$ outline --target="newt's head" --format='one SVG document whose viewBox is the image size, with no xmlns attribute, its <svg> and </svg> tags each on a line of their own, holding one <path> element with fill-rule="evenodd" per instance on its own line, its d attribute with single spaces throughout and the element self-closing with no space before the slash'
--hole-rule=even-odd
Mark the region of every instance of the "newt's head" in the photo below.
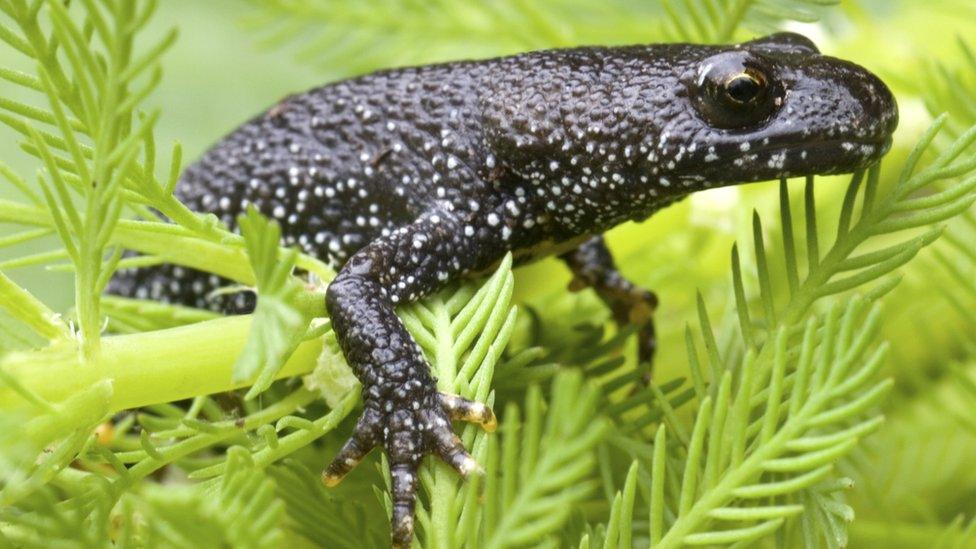
<svg viewBox="0 0 976 549">
<path fill-rule="evenodd" d="M 798 34 L 782 33 L 737 45 L 676 44 L 557 50 L 531 53 L 494 61 L 484 75 L 479 93 L 483 138 L 505 177 L 530 181 L 559 223 L 611 225 L 625 217 L 640 218 L 687 193 L 710 187 L 788 177 L 854 172 L 876 162 L 889 149 L 898 118 L 894 96 L 880 79 L 859 65 L 821 54 L 813 43 Z M 552 201 L 544 190 L 552 187 Z"/>
<path fill-rule="evenodd" d="M 890 90 L 878 77 L 858 65 L 821 54 L 813 43 L 799 34 L 782 33 L 734 46 L 688 49 L 676 77 L 680 83 L 673 99 L 679 106 L 658 130 L 656 149 L 664 149 L 657 164 L 661 173 L 670 175 L 691 189 L 731 183 L 808 175 L 852 172 L 877 161 L 890 147 L 892 134 L 898 123 L 897 105 Z"/>
</svg>

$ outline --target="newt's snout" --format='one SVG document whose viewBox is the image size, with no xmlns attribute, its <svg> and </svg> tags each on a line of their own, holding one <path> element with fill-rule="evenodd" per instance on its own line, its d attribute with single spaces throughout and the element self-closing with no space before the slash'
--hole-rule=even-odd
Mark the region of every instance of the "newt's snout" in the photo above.
<svg viewBox="0 0 976 549">
<path fill-rule="evenodd" d="M 870 71 L 856 64 L 830 57 L 819 57 L 796 69 L 794 76 L 794 93 L 786 101 L 787 108 L 792 110 L 795 119 L 785 119 L 778 131 L 791 136 L 781 148 L 785 151 L 793 151 L 793 161 L 786 166 L 795 175 L 844 173 L 863 168 L 879 160 L 890 148 L 892 135 L 898 125 L 898 109 L 896 101 L 888 86 Z M 798 123 L 802 126 L 802 132 L 790 127 Z"/>
<path fill-rule="evenodd" d="M 862 76 L 854 85 L 852 94 L 860 103 L 863 114 L 859 120 L 866 121 L 864 130 L 868 137 L 890 145 L 891 136 L 897 127 L 898 123 L 898 109 L 896 101 L 888 86 L 876 76 L 861 67 L 857 67 Z"/>
<path fill-rule="evenodd" d="M 829 57 L 823 57 L 812 65 L 805 77 L 813 84 L 807 91 L 812 97 L 814 93 L 827 93 L 826 97 L 832 98 L 825 105 L 833 108 L 822 113 L 823 127 L 837 137 L 861 141 L 886 142 L 898 125 L 898 110 L 896 100 L 887 85 L 878 77 L 866 69 L 853 63 Z"/>
</svg>

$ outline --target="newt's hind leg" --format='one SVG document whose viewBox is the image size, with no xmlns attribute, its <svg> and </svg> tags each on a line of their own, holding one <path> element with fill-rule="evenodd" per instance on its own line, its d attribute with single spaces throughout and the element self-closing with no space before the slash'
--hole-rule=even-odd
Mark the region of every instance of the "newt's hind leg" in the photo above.
<svg viewBox="0 0 976 549">
<path fill-rule="evenodd" d="M 638 357 L 641 362 L 651 362 L 656 348 L 656 337 L 653 319 L 653 314 L 658 304 L 657 298 L 654 293 L 639 287 L 624 278 L 617 269 L 612 256 L 606 247 L 602 236 L 596 236 L 587 241 L 574 250 L 561 256 L 574 274 L 570 289 L 575 292 L 591 286 L 611 310 L 614 319 L 619 326 L 638 326 Z"/>
<path fill-rule="evenodd" d="M 392 488 L 392 535 L 394 547 L 408 547 L 413 536 L 413 516 L 420 463 L 426 454 L 436 454 L 464 477 L 479 469 L 452 428 L 451 419 L 460 419 L 477 422 L 489 429 L 494 427 L 494 415 L 486 406 L 440 393 L 419 348 L 395 313 L 395 305 L 424 297 L 472 266 L 477 259 L 469 252 L 473 244 L 450 213 L 441 212 L 423 216 L 412 224 L 374 241 L 353 255 L 327 289 L 327 306 L 336 335 L 346 358 L 362 385 L 364 410 L 352 436 L 323 474 L 326 485 L 336 485 L 373 447 L 382 446 L 389 459 Z"/>
</svg>

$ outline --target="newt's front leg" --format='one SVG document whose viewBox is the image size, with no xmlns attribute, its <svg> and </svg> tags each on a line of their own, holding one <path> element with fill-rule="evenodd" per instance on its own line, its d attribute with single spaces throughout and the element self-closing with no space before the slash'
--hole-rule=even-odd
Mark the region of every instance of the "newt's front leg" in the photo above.
<svg viewBox="0 0 976 549">
<path fill-rule="evenodd" d="M 413 533 L 413 514 L 419 467 L 422 459 L 428 453 L 436 454 L 465 476 L 479 468 L 451 427 L 451 418 L 477 422 L 490 430 L 496 422 L 489 407 L 456 396 L 439 394 L 421 351 L 394 312 L 396 304 L 418 299 L 434 291 L 468 267 L 458 258 L 471 257 L 463 251 L 465 236 L 451 214 L 440 212 L 423 216 L 415 222 L 371 243 L 352 256 L 327 289 L 327 307 L 339 342 L 350 365 L 362 384 L 364 410 L 352 436 L 323 474 L 326 485 L 336 485 L 372 448 L 382 445 L 389 458 L 393 502 L 392 525 L 393 544 L 397 547 L 409 546 Z"/>
<path fill-rule="evenodd" d="M 620 326 L 634 325 L 638 327 L 638 357 L 641 362 L 651 361 L 656 349 L 656 337 L 653 320 L 653 315 L 658 303 L 657 297 L 654 293 L 634 285 L 620 274 L 601 236 L 595 236 L 572 251 L 561 256 L 574 274 L 570 289 L 575 292 L 591 286 L 610 309 L 616 322 Z"/>
</svg>

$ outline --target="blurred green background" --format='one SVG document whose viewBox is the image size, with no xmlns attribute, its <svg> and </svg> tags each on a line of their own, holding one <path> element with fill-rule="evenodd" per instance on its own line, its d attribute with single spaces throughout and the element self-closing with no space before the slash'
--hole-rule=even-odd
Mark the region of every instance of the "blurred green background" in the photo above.
<svg viewBox="0 0 976 549">
<path fill-rule="evenodd" d="M 168 144 L 177 139 L 185 146 L 185 158 L 193 159 L 223 134 L 287 93 L 313 86 L 324 78 L 317 71 L 293 61 L 287 53 L 258 47 L 240 23 L 242 18 L 251 9 L 246 2 L 231 0 L 199 2 L 188 0 L 167 1 L 162 3 L 147 35 L 157 39 L 170 28 L 177 27 L 181 37 L 166 57 L 165 76 L 156 94 L 155 102 L 165 113 L 156 128 L 160 143 Z M 9 275 L 59 311 L 68 308 L 73 297 L 70 273 L 54 273 L 39 267 L 9 270 Z M 37 167 L 36 162 L 18 148 L 16 134 L 4 126 L 0 131 L 0 155 L 19 175 L 30 176 Z M 55 238 L 3 251 L 1 258 L 18 257 L 35 250 L 52 249 Z M 25 69 L 23 58 L 4 46 L 0 51 L 0 65 Z M 17 97 L 20 90 L 3 82 L 3 94 Z M 10 186 L 0 186 L 0 197 L 12 197 Z M 10 229 L 1 227 L 0 234 L 4 234 Z"/>
<path fill-rule="evenodd" d="M 507 19 L 504 13 L 487 18 L 481 2 L 456 4 L 461 12 L 449 28 L 437 20 L 435 11 L 401 10 L 398 2 L 363 2 L 360 11 L 345 10 L 335 24 L 346 32 L 340 48 L 331 47 L 328 40 L 315 41 L 320 30 L 278 19 L 272 2 L 167 0 L 161 3 L 146 44 L 176 26 L 181 38 L 164 59 L 165 77 L 151 103 L 163 108 L 156 134 L 161 151 L 177 140 L 183 143 L 188 162 L 232 128 L 286 95 L 346 76 L 385 66 L 494 55 L 552 46 L 659 41 L 660 3 L 647 1 L 607 0 L 580 11 L 581 1 L 534 2 L 534 21 Z M 975 430 L 949 430 L 938 405 L 960 399 L 947 387 L 932 386 L 951 362 L 971 359 L 960 336 L 973 330 L 944 294 L 929 250 L 903 270 L 904 281 L 886 301 L 885 338 L 893 343 L 889 367 L 900 388 L 892 403 L 893 427 L 884 436 L 934 450 L 906 471 L 928 466 L 925 484 L 904 474 L 878 477 L 896 488 L 885 502 L 894 509 L 854 505 L 866 518 L 853 533 L 873 539 L 871 515 L 914 514 L 947 520 L 961 509 L 970 517 L 976 508 Z M 775 183 L 702 192 L 641 224 L 630 224 L 614 230 L 608 238 L 626 275 L 657 292 L 663 301 L 658 317 L 662 346 L 657 365 L 662 380 L 685 373 L 687 366 L 683 337 L 685 324 L 694 320 L 695 291 L 701 291 L 719 323 L 732 321 L 719 315 L 732 302 L 728 254 L 733 241 L 750 242 L 752 209 L 774 221 L 778 207 Z M 786 25 L 813 38 L 825 52 L 855 61 L 882 75 L 899 97 L 901 123 L 887 169 L 894 168 L 932 118 L 925 104 L 933 61 L 952 69 L 964 63 L 957 40 L 976 37 L 976 3 L 971 0 L 845 0 L 840 7 L 829 8 L 820 23 Z M 605 314 L 588 293 L 561 300 L 569 276 L 558 262 L 548 260 L 520 271 L 516 288 L 521 301 L 543 312 L 546 323 L 580 317 L 579 310 L 591 310 L 596 319 Z M 68 272 L 31 267 L 3 270 L 57 310 L 67 310 L 72 300 L 71 276 Z M 0 127 L 0 157 L 22 175 L 30 176 L 38 164 L 18 148 L 15 134 Z M 827 220 L 845 188 L 838 179 L 818 179 L 817 193 Z M 0 262 L 56 247 L 53 239 L 0 251 Z M 0 66 L 25 68 L 21 58 L 0 47 Z M 297 2 L 317 7 L 322 20 L 328 20 L 331 2 Z M 905 539 L 926 540 L 929 534 L 925 529 L 899 532 Z M 19 91 L 2 82 L 2 95 L 16 97 Z M 735 36 L 746 40 L 759 32 L 747 30 Z M 0 197 L 13 197 L 9 187 L 0 186 Z M 881 457 L 881 467 L 898 468 Z M 899 413 L 913 417 L 899 424 Z M 0 225 L 0 237 L 12 229 Z M 575 308 L 571 316 L 559 308 Z"/>
</svg>

